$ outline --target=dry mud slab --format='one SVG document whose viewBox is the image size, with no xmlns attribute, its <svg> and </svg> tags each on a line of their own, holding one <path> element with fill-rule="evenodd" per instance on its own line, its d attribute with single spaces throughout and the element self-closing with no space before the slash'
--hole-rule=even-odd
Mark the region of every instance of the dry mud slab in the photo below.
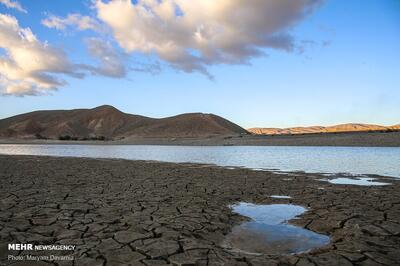
<svg viewBox="0 0 400 266">
<path fill-rule="evenodd" d="M 244 169 L 225 169 L 214 166 L 137 161 L 25 156 L 0 156 L 0 265 L 7 265 L 192 265 L 400 265 L 400 182 L 388 179 L 393 185 L 377 187 L 366 187 L 346 185 L 334 185 L 327 182 L 318 181 L 322 176 L 315 174 L 294 173 L 282 174 Z M 245 218 L 231 212 L 228 205 L 242 201 L 257 203 L 290 203 L 305 206 L 310 210 L 292 223 L 331 237 L 331 245 L 303 254 L 279 256 L 237 254 L 221 247 L 221 242 L 234 225 L 239 224 Z M 53 254 L 74 255 L 74 261 L 48 261 L 34 262 L 8 261 L 7 254 L 24 255 L 30 251 L 7 251 L 7 243 L 62 244 L 76 245 L 76 251 L 52 252 Z M 292 199 L 272 199 L 268 195 L 290 195 Z"/>
</svg>

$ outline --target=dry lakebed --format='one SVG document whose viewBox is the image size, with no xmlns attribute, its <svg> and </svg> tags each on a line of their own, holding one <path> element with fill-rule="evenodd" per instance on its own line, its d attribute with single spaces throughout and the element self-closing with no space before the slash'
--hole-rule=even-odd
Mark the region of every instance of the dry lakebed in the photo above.
<svg viewBox="0 0 400 266">
<path fill-rule="evenodd" d="M 299 265 L 400 265 L 400 183 L 396 178 L 374 176 L 354 180 L 378 183 L 361 186 L 356 182 L 347 184 L 333 181 L 335 176 L 299 172 L 279 173 L 239 168 L 225 168 L 213 165 L 164 163 L 151 161 L 135 161 L 116 159 L 96 159 L 65 157 L 21 156 L 0 155 L 0 265 Z M 8 250 L 9 243 L 30 243 L 36 245 L 74 245 L 74 250 L 52 251 Z M 39 261 L 17 259 L 28 255 L 43 256 Z"/>
</svg>

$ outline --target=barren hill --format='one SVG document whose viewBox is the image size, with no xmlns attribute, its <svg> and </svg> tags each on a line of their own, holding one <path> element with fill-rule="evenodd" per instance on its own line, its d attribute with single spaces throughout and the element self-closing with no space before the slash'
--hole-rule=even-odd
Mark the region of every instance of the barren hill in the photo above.
<svg viewBox="0 0 400 266">
<path fill-rule="evenodd" d="M 212 114 L 194 113 L 184 114 L 172 117 L 158 119 L 124 113 L 111 106 L 105 105 L 90 109 L 59 110 L 39 111 L 23 114 L 0 120 L 0 137 L 7 138 L 47 138 L 56 139 L 62 136 L 67 136 L 80 139 L 97 137 L 117 139 L 132 137 L 201 137 L 220 135 L 232 135 L 245 134 L 248 132 L 239 126 L 223 118 Z"/>
<path fill-rule="evenodd" d="M 400 125 L 397 125 L 389 127 L 377 125 L 365 124 L 350 123 L 346 124 L 343 124 L 325 127 L 321 126 L 300 127 L 282 128 L 254 128 L 246 129 L 251 133 L 259 135 L 273 135 L 294 134 L 320 133 L 350 132 L 364 132 L 369 131 L 392 130 L 396 130 L 400 129 Z"/>
</svg>

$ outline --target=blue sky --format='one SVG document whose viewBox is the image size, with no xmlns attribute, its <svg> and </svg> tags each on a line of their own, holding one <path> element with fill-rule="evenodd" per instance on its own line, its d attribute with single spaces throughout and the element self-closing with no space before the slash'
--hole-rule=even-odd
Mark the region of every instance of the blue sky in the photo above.
<svg viewBox="0 0 400 266">
<path fill-rule="evenodd" d="M 171 61 L 158 57 L 156 53 L 147 53 L 142 50 L 133 50 L 127 47 L 129 40 L 118 40 L 109 28 L 103 32 L 74 29 L 72 25 L 63 30 L 47 27 L 40 22 L 52 15 L 63 18 L 73 13 L 99 20 L 99 16 L 91 1 L 43 0 L 34 1 L 20 0 L 20 4 L 28 13 L 0 4 L 0 13 L 16 17 L 20 28 L 30 28 L 38 40 L 64 52 L 69 61 L 79 64 L 97 65 L 99 61 L 89 56 L 85 40 L 92 37 L 110 44 L 123 62 L 127 72 L 116 77 L 99 74 L 86 74 L 84 78 L 79 79 L 69 75 L 61 75 L 66 84 L 36 96 L 24 96 L 6 95 L 0 96 L 0 118 L 40 109 L 56 109 L 89 108 L 104 104 L 110 104 L 125 112 L 154 117 L 162 117 L 191 112 L 216 113 L 244 127 L 281 127 L 336 124 L 354 122 L 390 125 L 400 123 L 400 1 L 392 0 L 326 0 L 310 14 L 293 23 L 290 28 L 281 30 L 289 32 L 295 41 L 297 48 L 290 51 L 268 47 L 261 47 L 266 56 L 247 56 L 247 64 L 220 62 L 206 65 L 206 71 L 212 75 L 212 80 L 199 69 L 190 69 L 191 73 L 187 73 L 187 65 L 170 66 Z M 150 69 L 155 62 L 159 62 L 161 69 L 155 68 L 153 72 L 128 70 L 133 66 L 144 65 Z M 0 55 L 6 56 L 6 52 L 0 43 Z"/>
</svg>

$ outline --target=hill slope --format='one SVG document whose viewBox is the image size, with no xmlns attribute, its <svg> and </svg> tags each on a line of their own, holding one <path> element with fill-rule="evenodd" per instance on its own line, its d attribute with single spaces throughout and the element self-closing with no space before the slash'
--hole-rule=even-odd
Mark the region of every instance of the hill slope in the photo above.
<svg viewBox="0 0 400 266">
<path fill-rule="evenodd" d="M 37 111 L 19 115 L 0 120 L 0 137 L 7 138 L 32 138 L 41 137 L 55 139 L 66 135 L 78 138 L 102 137 L 119 139 L 129 137 L 202 137 L 218 135 L 229 135 L 246 134 L 247 131 L 235 124 L 221 117 L 211 114 L 193 113 L 158 119 L 124 113 L 111 106 L 104 105 L 91 109 Z"/>
<path fill-rule="evenodd" d="M 391 129 L 393 130 L 400 129 L 399 125 L 389 127 L 377 125 L 365 124 L 350 123 L 346 124 L 343 124 L 325 127 L 321 126 L 302 127 L 280 128 L 254 128 L 246 129 L 250 132 L 257 135 L 273 135 L 294 134 L 320 133 L 348 132 L 357 132 L 374 131 L 387 130 Z"/>
</svg>

